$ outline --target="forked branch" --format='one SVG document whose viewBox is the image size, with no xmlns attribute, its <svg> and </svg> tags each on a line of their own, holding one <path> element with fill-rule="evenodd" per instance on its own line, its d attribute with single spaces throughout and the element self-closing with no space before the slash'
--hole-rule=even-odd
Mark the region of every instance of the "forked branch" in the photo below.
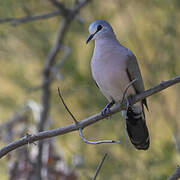
<svg viewBox="0 0 180 180">
<path fill-rule="evenodd" d="M 49 130 L 37 133 L 37 134 L 29 136 L 24 136 L 24 137 L 9 144 L 0 149 L 0 158 L 1 158 L 10 152 L 16 149 L 17 148 L 27 144 L 30 143 L 44 139 L 50 138 L 53 137 L 60 135 L 66 134 L 73 131 L 79 130 L 79 126 L 81 128 L 85 128 L 85 127 L 95 123 L 100 120 L 104 119 L 105 118 L 101 113 L 97 113 L 99 114 L 94 115 L 83 120 L 79 122 L 78 123 L 78 128 L 75 123 L 69 125 L 64 127 L 51 130 Z M 161 83 L 147 90 L 142 93 L 135 96 L 133 96 L 131 104 L 132 103 L 133 104 L 143 99 L 161 91 L 171 86 L 180 82 L 180 76 L 178 76 L 170 80 L 161 82 Z M 124 109 L 125 109 L 126 105 L 126 102 L 124 102 L 118 107 L 113 108 L 110 113 L 111 115 Z"/>
<path fill-rule="evenodd" d="M 67 106 L 60 92 L 60 90 L 58 87 L 58 93 L 61 100 L 65 108 L 70 115 L 74 121 L 76 125 L 79 130 L 80 136 L 82 140 L 86 143 L 92 144 L 96 144 L 109 143 L 120 143 L 120 141 L 110 140 L 106 140 L 94 141 L 90 141 L 85 138 L 82 131 L 83 130 L 80 126 L 79 128 L 79 122 L 72 113 Z"/>
</svg>

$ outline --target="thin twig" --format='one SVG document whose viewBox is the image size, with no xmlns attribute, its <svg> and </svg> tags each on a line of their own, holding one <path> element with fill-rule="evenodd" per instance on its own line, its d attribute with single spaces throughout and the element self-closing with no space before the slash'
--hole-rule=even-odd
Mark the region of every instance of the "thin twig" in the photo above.
<svg viewBox="0 0 180 180">
<path fill-rule="evenodd" d="M 103 164 L 106 157 L 107 157 L 107 153 L 106 152 L 102 159 L 98 165 L 95 173 L 92 179 L 92 180 L 96 180 L 97 176 L 99 173 Z"/>
<path fill-rule="evenodd" d="M 27 23 L 32 21 L 48 19 L 48 18 L 52 18 L 58 16 L 67 16 L 68 14 L 72 14 L 78 10 L 79 12 L 79 9 L 83 6 L 81 5 L 87 4 L 85 3 L 89 1 L 87 0 L 80 2 L 75 8 L 74 11 L 71 9 L 65 8 L 65 7 L 62 3 L 58 2 L 58 4 L 62 4 L 62 6 L 58 6 L 58 10 L 57 10 L 47 13 L 36 15 L 28 16 L 30 15 L 26 16 L 17 18 L 11 17 L 1 18 L 0 20 L 0 24 L 3 23 L 11 23 L 11 25 L 15 26 L 19 25 L 23 23 Z M 84 22 L 82 18 L 78 15 L 75 18 L 81 23 L 83 23 Z M 55 1 L 53 0 L 50 2 Z"/>
<path fill-rule="evenodd" d="M 120 143 L 120 141 L 114 140 L 106 140 L 94 141 L 90 141 L 86 139 L 83 135 L 82 128 L 79 128 L 79 131 L 81 139 L 86 143 L 91 144 L 96 144 L 109 143 Z"/>
<path fill-rule="evenodd" d="M 0 158 L 1 158 L 10 152 L 20 147 L 29 143 L 30 143 L 44 139 L 51 138 L 60 135 L 66 134 L 73 131 L 79 130 L 79 128 L 74 123 L 67 126 L 65 126 L 61 128 L 54 129 L 40 132 L 27 138 L 26 136 L 9 144 L 8 144 L 0 149 Z M 139 101 L 163 90 L 180 82 L 180 76 L 178 76 L 174 78 L 167 81 L 164 81 L 157 85 L 135 96 L 133 96 L 132 100 L 132 104 L 133 104 Z M 98 113 L 83 120 L 78 123 L 78 125 L 80 128 L 84 128 L 101 120 L 105 119 L 105 117 L 100 113 Z M 119 106 L 114 107 L 111 111 L 111 115 L 121 111 L 126 108 L 126 104 L 125 102 Z"/>
<path fill-rule="evenodd" d="M 18 18 L 14 18 L 8 17 L 10 18 L 4 18 L 0 19 L 0 23 L 10 23 L 14 26 L 20 25 L 20 24 L 29 22 L 33 21 L 46 19 L 51 18 L 56 16 L 61 15 L 61 14 L 60 10 L 56 10 L 48 13 L 36 15 L 28 16 Z"/>
<path fill-rule="evenodd" d="M 62 12 L 63 16 L 67 16 L 71 13 L 71 9 L 66 8 L 63 3 L 56 0 L 49 0 L 52 4 Z"/>
<path fill-rule="evenodd" d="M 86 143 L 92 144 L 96 144 L 109 143 L 120 143 L 120 141 L 110 140 L 93 141 L 88 141 L 83 135 L 82 129 L 83 128 L 79 127 L 79 121 L 77 121 L 77 120 L 70 110 L 69 109 L 66 104 L 60 92 L 59 86 L 58 88 L 58 93 L 61 100 L 65 108 L 73 119 L 76 125 L 79 129 L 80 136 L 82 140 Z"/>
<path fill-rule="evenodd" d="M 78 125 L 78 121 L 76 119 L 67 106 L 60 92 L 60 88 L 58 86 L 58 94 L 65 108 L 66 109 L 73 119 L 76 125 L 77 123 Z"/>
<path fill-rule="evenodd" d="M 92 0 L 83 0 L 78 3 L 76 5 L 74 9 L 72 14 L 77 15 L 77 14 L 82 7 L 87 3 L 91 1 Z"/>
<path fill-rule="evenodd" d="M 133 85 L 133 83 L 134 83 L 138 80 L 136 79 L 135 79 L 131 81 L 126 87 L 123 94 L 122 102 L 124 102 L 124 101 L 126 97 L 127 92 L 131 85 Z"/>
</svg>

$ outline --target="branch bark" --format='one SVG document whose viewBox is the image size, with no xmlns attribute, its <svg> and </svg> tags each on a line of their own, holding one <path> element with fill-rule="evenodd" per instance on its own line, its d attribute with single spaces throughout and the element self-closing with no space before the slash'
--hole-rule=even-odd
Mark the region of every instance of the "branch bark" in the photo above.
<svg viewBox="0 0 180 180">
<path fill-rule="evenodd" d="M 180 166 L 178 166 L 176 170 L 167 180 L 178 180 L 180 177 Z"/>
<path fill-rule="evenodd" d="M 37 134 L 29 136 L 26 136 L 7 145 L 0 149 L 0 158 L 1 158 L 10 152 L 24 145 L 35 142 L 36 141 L 53 137 L 60 135 L 66 134 L 70 132 L 78 130 L 80 126 L 82 129 L 101 120 L 107 117 L 101 115 L 103 114 L 99 113 L 98 114 L 91 116 L 79 122 L 78 125 L 79 127 L 77 127 L 75 123 L 69 125 L 64 127 L 51 130 L 49 130 L 37 133 Z M 178 76 L 170 80 L 161 82 L 161 83 L 147 90 L 142 93 L 132 97 L 132 104 L 136 103 L 136 102 L 141 100 L 152 95 L 161 91 L 175 84 L 180 82 L 180 76 Z M 123 102 L 122 104 L 113 108 L 112 109 L 110 115 L 112 115 L 126 108 L 126 102 Z"/>
</svg>

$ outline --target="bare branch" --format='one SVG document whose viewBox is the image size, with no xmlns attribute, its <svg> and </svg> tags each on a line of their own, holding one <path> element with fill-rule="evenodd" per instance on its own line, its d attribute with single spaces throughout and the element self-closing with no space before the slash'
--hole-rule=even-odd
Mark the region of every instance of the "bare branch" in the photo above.
<svg viewBox="0 0 180 180">
<path fill-rule="evenodd" d="M 80 2 L 79 2 L 72 11 L 74 13 L 70 13 L 68 16 L 68 20 L 67 17 L 64 18 L 59 28 L 59 29 L 56 42 L 55 44 L 50 51 L 46 59 L 46 61 L 43 68 L 43 83 L 42 101 L 42 105 L 43 109 L 41 115 L 41 120 L 39 124 L 38 130 L 41 131 L 44 129 L 44 125 L 46 121 L 48 115 L 50 103 L 50 95 L 51 97 L 50 88 L 51 83 L 49 80 L 51 76 L 51 71 L 56 59 L 56 57 L 58 53 L 62 46 L 62 43 L 64 39 L 70 25 L 73 19 L 79 11 L 81 7 L 82 7 L 90 0 L 84 0 Z"/>
<path fill-rule="evenodd" d="M 120 141 L 108 140 L 94 141 L 90 141 L 86 140 L 86 139 L 83 135 L 82 128 L 79 127 L 79 122 L 72 113 L 67 106 L 60 92 L 60 90 L 58 87 L 58 93 L 61 100 L 65 108 L 68 112 L 74 121 L 77 127 L 78 128 L 79 128 L 79 131 L 81 139 L 86 143 L 92 144 L 96 144 L 109 143 L 120 143 Z"/>
<path fill-rule="evenodd" d="M 15 26 L 20 25 L 20 24 L 29 22 L 33 21 L 46 19 L 51 18 L 62 14 L 61 13 L 59 10 L 57 10 L 49 13 L 48 13 L 36 15 L 31 16 L 27 16 L 18 18 L 4 18 L 0 19 L 0 23 L 11 23 L 11 25 Z"/>
<path fill-rule="evenodd" d="M 64 19 L 63 20 L 60 26 L 59 27 L 58 36 L 57 34 L 57 39 L 54 46 L 51 49 L 47 56 L 43 69 L 43 73 L 42 88 L 43 86 L 42 93 L 42 106 L 43 108 L 41 114 L 41 118 L 40 122 L 38 126 L 38 130 L 41 131 L 43 131 L 45 123 L 47 119 L 49 111 L 50 101 L 51 92 L 50 91 L 51 81 L 49 80 L 51 76 L 51 71 L 56 59 L 56 57 L 61 48 L 63 40 L 64 39 L 68 28 L 70 24 Z"/>
<path fill-rule="evenodd" d="M 178 166 L 176 170 L 167 180 L 178 180 L 180 177 L 180 166 Z"/>
<path fill-rule="evenodd" d="M 69 15 L 71 10 L 65 7 L 63 3 L 56 0 L 49 0 L 52 4 L 62 12 L 63 16 L 68 16 Z"/>
<path fill-rule="evenodd" d="M 76 15 L 77 17 L 77 21 L 78 19 L 81 24 L 82 22 L 82 18 L 80 18 L 80 16 L 78 14 L 79 10 L 87 3 L 92 0 L 83 0 L 77 3 L 76 4 L 74 9 L 70 9 L 65 7 L 64 4 L 56 0 L 49 0 L 56 8 L 60 8 L 59 9 L 65 18 L 69 20 L 73 19 Z"/>
<path fill-rule="evenodd" d="M 24 145 L 30 143 L 44 139 L 45 139 L 68 133 L 74 131 L 79 130 L 80 127 L 81 128 L 85 128 L 85 127 L 95 123 L 105 118 L 101 113 L 97 113 L 99 114 L 94 115 L 83 120 L 78 123 L 79 128 L 76 125 L 77 124 L 71 124 L 67 126 L 64 127 L 51 130 L 49 130 L 37 133 L 36 135 L 32 135 L 31 137 L 26 137 L 26 136 L 7 145 L 0 149 L 0 158 L 1 158 L 7 154 L 15 149 Z M 180 76 L 178 76 L 170 80 L 161 82 L 160 84 L 153 87 L 147 90 L 142 93 L 132 97 L 132 103 L 133 104 L 143 99 L 161 91 L 175 84 L 180 82 Z M 124 102 L 118 107 L 112 108 L 110 115 L 114 114 L 126 108 L 126 103 Z"/>
<path fill-rule="evenodd" d="M 88 1 L 89 0 L 85 0 L 81 2 L 71 10 L 67 10 L 63 4 L 59 3 L 58 5 L 59 9 L 61 9 L 64 18 L 63 19 L 59 27 L 58 36 L 57 34 L 57 39 L 54 45 L 51 49 L 47 56 L 43 69 L 43 78 L 42 83 L 43 87 L 42 92 L 42 108 L 41 117 L 40 121 L 38 125 L 38 131 L 43 131 L 47 123 L 49 114 L 50 106 L 50 101 L 51 93 L 50 89 L 51 85 L 51 81 L 50 80 L 52 72 L 52 69 L 55 63 L 57 55 L 62 48 L 62 45 L 65 37 L 71 24 L 71 23 L 76 16 L 82 6 L 81 4 L 85 5 Z M 42 170 L 41 172 L 42 166 L 42 154 L 43 146 L 43 142 L 42 140 L 39 144 L 38 148 L 37 167 L 37 172 L 38 178 L 39 180 L 43 179 L 41 178 Z M 52 2 L 56 2 L 56 0 L 51 0 Z"/>
<path fill-rule="evenodd" d="M 82 140 L 86 143 L 91 144 L 96 144 L 109 143 L 120 143 L 120 141 L 114 140 L 106 140 L 94 141 L 90 141 L 86 139 L 83 135 L 82 128 L 79 128 L 80 136 Z"/>
<path fill-rule="evenodd" d="M 65 102 L 60 92 L 59 86 L 58 88 L 58 94 L 65 108 L 71 116 L 76 124 L 78 124 L 78 122 L 74 116 L 69 109 L 65 103 Z"/>
<path fill-rule="evenodd" d="M 180 76 L 178 76 L 172 79 L 167 81 L 163 81 L 159 84 L 147 90 L 142 93 L 135 96 L 135 101 L 137 102 L 156 93 L 157 93 L 175 84 L 180 82 Z"/>
<path fill-rule="evenodd" d="M 106 152 L 102 159 L 98 165 L 95 173 L 93 178 L 92 179 L 92 180 L 96 180 L 96 178 L 100 171 L 106 157 L 107 157 L 107 153 Z"/>
<path fill-rule="evenodd" d="M 76 15 L 83 6 L 87 3 L 91 1 L 92 0 L 82 0 L 84 1 L 79 1 L 81 2 L 77 3 L 73 11 L 73 14 Z"/>
<path fill-rule="evenodd" d="M 89 0 L 85 0 L 76 5 L 74 10 L 69 9 L 67 8 L 61 3 L 54 0 L 50 0 L 57 8 L 58 6 L 58 10 L 57 10 L 47 13 L 37 15 L 27 16 L 16 18 L 12 17 L 2 18 L 0 20 L 0 24 L 3 23 L 9 23 L 14 26 L 15 26 L 19 25 L 23 23 L 27 23 L 32 21 L 48 19 L 48 18 L 52 18 L 54 17 L 63 15 L 65 17 L 70 14 L 71 18 L 72 18 L 72 16 L 76 15 L 76 14 L 82 6 L 84 6 Z M 83 19 L 78 15 L 76 16 L 77 20 L 81 23 L 83 23 Z"/>
<path fill-rule="evenodd" d="M 70 48 L 66 46 L 62 46 L 62 49 L 66 50 L 65 51 L 65 53 L 63 57 L 58 61 L 56 65 L 51 68 L 51 71 L 52 73 L 49 79 L 49 81 L 53 81 L 57 74 L 58 74 L 59 70 L 62 66 L 64 63 L 68 58 L 71 52 Z"/>
</svg>

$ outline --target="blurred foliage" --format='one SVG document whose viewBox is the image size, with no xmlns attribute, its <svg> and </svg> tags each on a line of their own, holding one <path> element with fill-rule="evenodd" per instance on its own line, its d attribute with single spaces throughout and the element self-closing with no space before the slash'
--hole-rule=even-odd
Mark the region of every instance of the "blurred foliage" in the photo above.
<svg viewBox="0 0 180 180">
<path fill-rule="evenodd" d="M 144 81 L 147 89 L 161 81 L 169 79 L 179 75 L 180 71 L 180 46 L 179 42 L 180 36 L 180 0 L 141 0 L 137 1 L 131 0 L 105 0 L 103 1 L 93 1 L 83 8 L 80 14 L 86 22 L 81 25 L 76 19 L 72 24 L 65 41 L 65 45 L 70 46 L 72 53 L 68 59 L 59 71 L 63 77 L 61 81 L 55 81 L 51 89 L 53 94 L 51 101 L 51 117 L 53 121 L 51 128 L 61 127 L 68 124 L 72 123 L 72 120 L 65 110 L 58 97 L 57 88 L 60 85 L 63 97 L 71 110 L 77 119 L 81 120 L 101 110 L 107 102 L 101 94 L 92 79 L 89 65 L 93 47 L 93 43 L 87 46 L 85 42 L 88 36 L 88 25 L 93 21 L 97 19 L 104 19 L 111 23 L 118 38 L 122 44 L 132 50 L 138 58 Z M 104 152 L 109 153 L 98 179 L 109 180 L 115 180 L 119 179 L 134 180 L 144 179 L 151 180 L 165 180 L 175 169 L 180 160 L 179 153 L 176 148 L 173 138 L 174 128 L 179 128 L 180 106 L 179 96 L 180 86 L 176 85 L 158 94 L 148 98 L 148 102 L 150 111 L 146 113 L 148 126 L 150 130 L 151 142 L 151 146 L 149 150 L 145 152 L 134 149 L 127 138 L 124 128 L 124 123 L 119 112 L 109 120 L 104 120 L 89 127 L 84 130 L 85 136 L 91 139 L 120 139 L 122 144 L 89 145 L 82 142 L 77 132 L 70 133 L 56 138 L 57 145 L 64 153 L 65 158 L 69 165 L 73 167 L 72 158 L 77 154 L 83 156 L 84 162 L 81 167 L 76 167 L 79 175 L 79 179 L 88 179 L 87 176 L 92 176 L 98 163 L 102 157 Z M 40 85 L 42 69 L 46 57 L 56 38 L 56 34 L 59 23 L 61 23 L 61 17 L 56 17 L 49 19 L 30 22 L 14 27 L 9 24 L 0 24 L 0 122 L 3 123 L 12 116 L 13 112 L 17 111 L 29 98 L 41 103 L 41 91 L 29 91 L 29 89 Z M 19 0 L 15 1 L 11 0 L 0 1 L 0 18 L 11 17 L 21 17 L 26 16 L 28 12 L 33 15 L 52 11 L 56 9 L 47 1 L 41 0 L 37 1 L 33 0 L 29 1 Z M 6 167 L 6 157 L 0 163 L 0 172 L 2 180 L 8 179 L 8 171 Z M 75 1 L 72 0 L 64 0 L 67 7 L 71 7 Z M 2 148 L 3 142 L 0 143 Z"/>
</svg>

